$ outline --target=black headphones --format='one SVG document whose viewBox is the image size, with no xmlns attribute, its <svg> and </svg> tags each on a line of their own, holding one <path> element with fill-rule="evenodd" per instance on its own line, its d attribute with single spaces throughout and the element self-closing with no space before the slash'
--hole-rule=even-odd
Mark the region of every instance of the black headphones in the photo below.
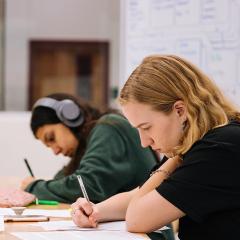
<svg viewBox="0 0 240 240">
<path fill-rule="evenodd" d="M 79 127 L 84 121 L 83 111 L 80 108 L 75 102 L 69 99 L 67 99 L 59 101 L 55 99 L 49 97 L 45 97 L 36 101 L 36 102 L 33 107 L 33 109 L 40 106 L 45 107 L 47 107 L 53 109 L 60 120 L 66 125 L 70 127 Z"/>
</svg>

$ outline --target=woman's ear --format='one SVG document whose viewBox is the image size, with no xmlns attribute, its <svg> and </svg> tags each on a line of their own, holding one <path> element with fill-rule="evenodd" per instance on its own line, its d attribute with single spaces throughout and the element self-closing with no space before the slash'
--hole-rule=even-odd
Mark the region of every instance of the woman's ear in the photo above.
<svg viewBox="0 0 240 240">
<path fill-rule="evenodd" d="M 176 112 L 177 116 L 181 118 L 184 123 L 187 119 L 187 111 L 185 103 L 181 100 L 179 100 L 175 102 L 173 106 L 173 110 Z"/>
</svg>

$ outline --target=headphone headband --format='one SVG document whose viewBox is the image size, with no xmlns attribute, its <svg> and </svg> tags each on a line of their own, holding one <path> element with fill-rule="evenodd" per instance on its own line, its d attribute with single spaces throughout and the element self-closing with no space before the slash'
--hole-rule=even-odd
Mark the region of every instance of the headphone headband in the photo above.
<svg viewBox="0 0 240 240">
<path fill-rule="evenodd" d="M 54 110 L 59 119 L 66 125 L 70 127 L 77 127 L 81 125 L 84 121 L 83 111 L 81 109 L 74 101 L 70 99 L 66 99 L 58 101 L 58 100 L 49 97 L 45 97 L 38 100 L 37 100 L 33 107 L 33 109 L 40 106 L 49 108 Z"/>
</svg>

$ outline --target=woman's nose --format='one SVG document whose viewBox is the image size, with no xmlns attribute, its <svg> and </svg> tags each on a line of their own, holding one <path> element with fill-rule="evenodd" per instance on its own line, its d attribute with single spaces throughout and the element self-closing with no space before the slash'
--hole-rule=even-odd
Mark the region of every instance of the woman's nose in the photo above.
<svg viewBox="0 0 240 240">
<path fill-rule="evenodd" d="M 61 148 L 55 145 L 51 146 L 51 147 L 55 155 L 57 155 L 61 153 Z"/>
<path fill-rule="evenodd" d="M 140 135 L 141 145 L 144 149 L 145 148 L 152 145 L 153 141 L 149 136 L 146 136 L 146 134 L 140 133 L 139 132 Z"/>
</svg>

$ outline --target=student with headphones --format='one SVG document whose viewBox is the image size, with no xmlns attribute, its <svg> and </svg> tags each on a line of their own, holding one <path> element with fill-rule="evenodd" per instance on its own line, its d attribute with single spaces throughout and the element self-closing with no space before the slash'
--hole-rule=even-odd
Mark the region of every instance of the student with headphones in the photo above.
<svg viewBox="0 0 240 240">
<path fill-rule="evenodd" d="M 150 148 L 142 148 L 137 131 L 133 128 L 123 116 L 115 111 L 110 111 L 104 114 L 87 104 L 83 103 L 73 96 L 66 94 L 53 94 L 40 99 L 35 103 L 32 111 L 31 124 L 31 128 L 35 137 L 53 150 L 54 154 L 62 154 L 71 158 L 69 162 L 63 169 L 58 172 L 52 180 L 47 181 L 30 177 L 25 178 L 22 182 L 22 189 L 34 194 L 37 198 L 41 199 L 56 200 L 60 202 L 71 203 L 77 200 L 77 198 L 83 196 L 76 175 L 81 175 L 87 192 L 91 201 L 96 203 L 104 200 L 117 193 L 127 191 L 139 186 L 148 176 L 151 169 L 156 164 L 156 159 L 155 155 Z M 43 158 L 43 167 L 48 166 Z"/>
</svg>

